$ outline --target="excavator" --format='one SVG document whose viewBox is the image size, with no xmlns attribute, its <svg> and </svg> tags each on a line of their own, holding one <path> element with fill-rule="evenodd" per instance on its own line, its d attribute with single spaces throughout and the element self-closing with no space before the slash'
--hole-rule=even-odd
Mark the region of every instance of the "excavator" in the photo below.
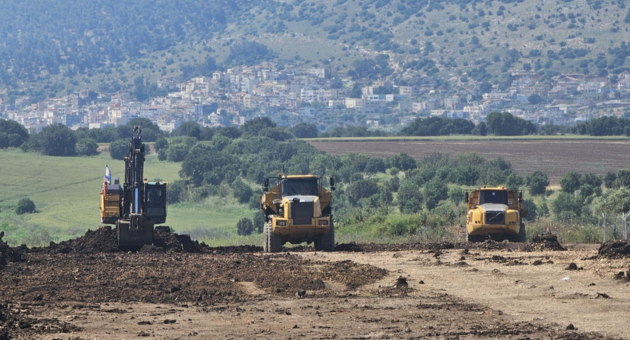
<svg viewBox="0 0 630 340">
<path fill-rule="evenodd" d="M 122 249 L 138 249 L 147 244 L 152 244 L 155 225 L 165 223 L 167 214 L 167 182 L 149 182 L 143 175 L 145 156 L 145 145 L 141 142 L 141 127 L 135 126 L 127 154 L 124 158 L 125 166 L 124 182 L 121 186 L 117 177 L 112 184 L 108 166 L 106 170 L 106 174 L 100 195 L 101 222 L 105 224 L 116 224 L 118 247 Z M 167 227 L 158 227 L 159 230 L 166 231 L 171 230 Z"/>
</svg>

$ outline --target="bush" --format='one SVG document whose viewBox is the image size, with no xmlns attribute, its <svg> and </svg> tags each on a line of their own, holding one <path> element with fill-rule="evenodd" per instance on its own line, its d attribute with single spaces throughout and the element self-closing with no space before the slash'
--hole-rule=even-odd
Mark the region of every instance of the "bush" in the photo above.
<svg viewBox="0 0 630 340">
<path fill-rule="evenodd" d="M 169 184 L 168 189 L 168 199 L 169 203 L 173 203 L 173 204 L 181 202 L 186 201 L 188 196 L 188 189 L 185 182 L 181 180 L 177 180 Z"/>
<path fill-rule="evenodd" d="M 233 181 L 231 186 L 233 190 L 234 196 L 240 203 L 249 203 L 250 199 L 253 195 L 253 191 L 250 186 L 244 183 L 240 178 L 237 178 Z"/>
<path fill-rule="evenodd" d="M 538 170 L 535 171 L 526 178 L 526 184 L 530 189 L 530 194 L 534 196 L 536 195 L 540 195 L 544 194 L 549 183 L 547 175 Z"/>
<path fill-rule="evenodd" d="M 89 138 L 86 138 L 79 140 L 76 145 L 76 154 L 80 156 L 90 156 L 99 154 L 100 153 L 96 150 L 98 149 L 98 145 L 93 139 Z"/>
<path fill-rule="evenodd" d="M 258 233 L 262 233 L 265 222 L 265 217 L 259 208 L 254 214 L 253 217 L 253 222 L 254 226 Z"/>
<path fill-rule="evenodd" d="M 36 207 L 33 201 L 28 198 L 22 198 L 18 203 L 16 210 L 16 214 L 20 215 L 28 213 L 33 213 L 36 211 Z"/>
<path fill-rule="evenodd" d="M 237 223 L 237 231 L 238 235 L 242 236 L 246 236 L 252 234 L 254 228 L 252 220 L 248 218 L 241 218 Z"/>
<path fill-rule="evenodd" d="M 127 142 L 123 140 L 118 140 L 111 142 L 109 147 L 110 151 L 110 156 L 112 159 L 123 160 L 126 155 L 127 155 L 129 147 Z"/>
</svg>

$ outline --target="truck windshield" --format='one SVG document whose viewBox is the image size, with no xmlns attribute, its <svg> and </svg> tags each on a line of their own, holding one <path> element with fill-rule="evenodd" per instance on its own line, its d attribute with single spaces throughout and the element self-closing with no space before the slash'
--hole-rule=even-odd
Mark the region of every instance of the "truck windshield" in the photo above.
<svg viewBox="0 0 630 340">
<path fill-rule="evenodd" d="M 310 195 L 315 196 L 318 194 L 318 184 L 317 180 L 313 178 L 307 179 L 282 179 L 282 196 Z"/>
<path fill-rule="evenodd" d="M 507 191 L 499 190 L 483 190 L 481 191 L 480 200 L 480 204 L 490 203 L 499 204 L 503 204 L 507 205 L 508 201 L 507 196 Z"/>
</svg>

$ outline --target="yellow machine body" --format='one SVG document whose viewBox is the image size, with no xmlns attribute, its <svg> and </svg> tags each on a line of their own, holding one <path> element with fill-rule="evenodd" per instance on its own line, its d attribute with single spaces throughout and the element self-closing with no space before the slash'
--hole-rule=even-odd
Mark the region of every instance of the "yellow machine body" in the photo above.
<svg viewBox="0 0 630 340">
<path fill-rule="evenodd" d="M 519 242 L 525 242 L 525 230 L 522 218 L 527 216 L 527 209 L 526 204 L 522 199 L 522 194 L 515 190 L 511 190 L 504 187 L 485 187 L 472 191 L 467 197 L 466 229 L 467 233 L 468 241 L 481 241 L 486 239 L 501 240 L 507 240 Z"/>
<path fill-rule="evenodd" d="M 320 177 L 313 175 L 285 175 L 278 178 L 278 184 L 267 191 L 261 197 L 261 207 L 266 219 L 265 228 L 269 229 L 272 237 L 279 237 L 281 245 L 287 242 L 294 244 L 315 242 L 315 247 L 319 248 L 322 238 L 333 230 L 331 207 L 332 192 L 320 184 Z"/>
</svg>

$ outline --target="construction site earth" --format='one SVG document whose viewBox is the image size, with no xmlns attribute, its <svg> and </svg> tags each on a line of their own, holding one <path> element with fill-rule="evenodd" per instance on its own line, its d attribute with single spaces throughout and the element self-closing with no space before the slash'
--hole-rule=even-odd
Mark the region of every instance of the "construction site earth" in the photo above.
<svg viewBox="0 0 630 340">
<path fill-rule="evenodd" d="M 489 241 L 478 243 L 338 244 L 333 252 L 321 252 L 302 246 L 284 249 L 281 253 L 267 254 L 258 246 L 209 247 L 186 236 L 156 231 L 153 244 L 134 252 L 118 251 L 115 232 L 111 227 L 102 227 L 76 239 L 39 248 L 11 247 L 0 241 L 0 339 L 216 339 L 624 339 L 630 335 L 627 321 L 630 310 L 630 245 L 623 240 L 602 244 L 560 244 L 553 234 L 536 235 L 529 244 Z"/>
</svg>

